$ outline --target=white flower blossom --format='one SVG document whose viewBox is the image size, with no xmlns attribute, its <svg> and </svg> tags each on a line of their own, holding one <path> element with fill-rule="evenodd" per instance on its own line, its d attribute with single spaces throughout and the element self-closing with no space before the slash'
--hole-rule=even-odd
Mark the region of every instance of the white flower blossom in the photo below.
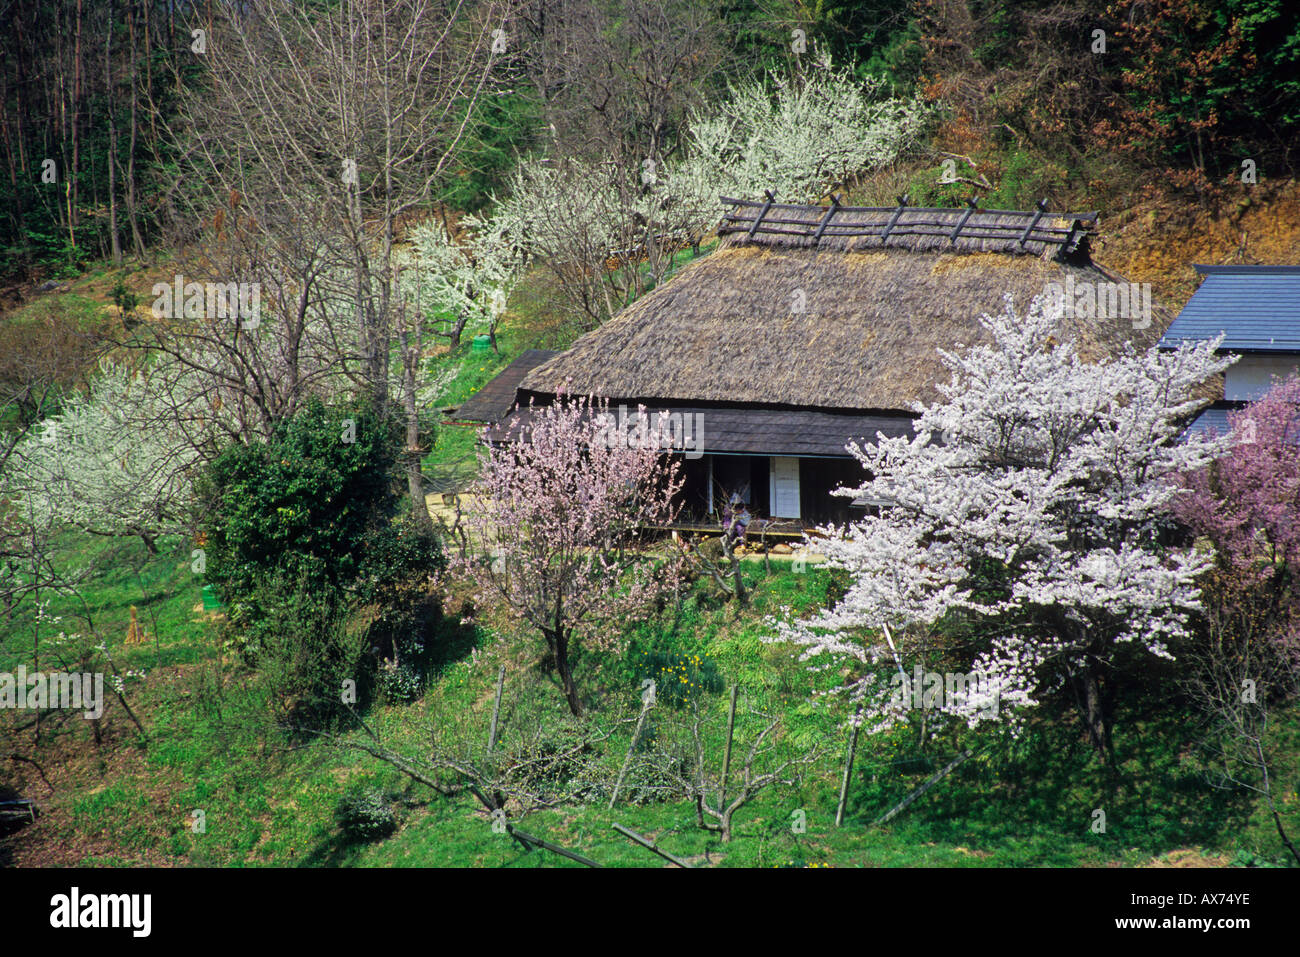
<svg viewBox="0 0 1300 957">
<path fill-rule="evenodd" d="M 838 689 L 863 702 L 867 718 L 884 727 L 903 716 L 880 679 L 878 663 L 899 668 L 955 615 L 984 643 L 968 666 L 988 679 L 978 695 L 944 703 L 943 711 L 972 723 L 993 712 L 989 700 L 996 694 L 1002 718 L 1033 705 L 1064 676 L 1107 668 L 1117 645 L 1130 642 L 1154 656 L 1171 658 L 1170 645 L 1186 634 L 1189 613 L 1200 606 L 1196 577 L 1208 566 L 1209 556 L 1160 540 L 1160 520 L 1176 490 L 1170 476 L 1202 465 L 1223 452 L 1225 442 L 1177 441 L 1183 421 L 1202 404 L 1195 387 L 1230 364 L 1210 341 L 1169 352 L 1125 350 L 1104 362 L 1083 362 L 1071 342 L 1060 342 L 1059 319 L 1036 299 L 1026 315 L 1017 315 L 1008 298 L 1005 314 L 980 318 L 988 341 L 964 352 L 940 352 L 953 377 L 939 388 L 944 400 L 916 407 L 915 434 L 849 447 L 871 478 L 839 493 L 889 503 L 846 528 L 822 529 L 831 538 L 818 544 L 831 566 L 849 571 L 853 585 L 835 608 L 802 620 L 777 623 L 772 640 L 794 643 L 807 661 L 834 659 L 854 663 L 859 676 Z"/>
</svg>

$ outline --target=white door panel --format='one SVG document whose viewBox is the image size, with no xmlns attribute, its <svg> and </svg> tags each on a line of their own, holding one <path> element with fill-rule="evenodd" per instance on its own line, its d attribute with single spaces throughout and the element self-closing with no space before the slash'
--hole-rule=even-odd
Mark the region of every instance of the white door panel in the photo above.
<svg viewBox="0 0 1300 957">
<path fill-rule="evenodd" d="M 772 518 L 801 519 L 800 504 L 799 459 L 794 457 L 770 457 L 770 497 Z"/>
</svg>

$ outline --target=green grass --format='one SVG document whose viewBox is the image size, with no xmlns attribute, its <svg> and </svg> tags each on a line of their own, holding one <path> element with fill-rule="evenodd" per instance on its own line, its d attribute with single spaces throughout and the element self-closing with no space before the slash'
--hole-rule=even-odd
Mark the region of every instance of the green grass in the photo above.
<svg viewBox="0 0 1300 957">
<path fill-rule="evenodd" d="M 62 620 L 41 625 L 44 636 L 60 631 L 79 633 L 89 639 L 106 639 L 113 658 L 123 669 L 153 668 L 192 664 L 205 659 L 210 651 L 211 627 L 194 608 L 200 601 L 202 579 L 191 570 L 191 542 L 178 536 L 163 537 L 158 543 L 159 554 L 151 556 L 139 538 L 107 538 L 68 530 L 55 539 L 53 563 L 73 576 L 85 576 L 77 597 L 67 594 L 46 593 L 47 613 Z M 20 663 L 30 663 L 30 640 L 36 621 L 34 603 L 26 602 L 3 625 L 9 636 L 0 645 L 0 668 L 9 669 Z M 132 605 L 146 633 L 146 642 L 129 646 L 123 644 L 129 625 Z"/>
<path fill-rule="evenodd" d="M 506 366 L 515 356 L 508 349 L 507 340 L 503 337 L 498 341 L 502 349 L 501 353 L 464 348 L 461 352 L 438 358 L 434 367 L 438 373 L 450 366 L 458 371 L 439 400 L 440 405 L 459 405 L 471 397 Z M 434 446 L 424 460 L 424 466 L 446 466 L 472 459 L 478 444 L 478 428 L 471 426 L 439 423 Z"/>
<path fill-rule="evenodd" d="M 764 616 L 788 605 L 804 612 L 824 602 L 833 580 L 825 570 L 763 572 L 756 564 L 745 569 L 755 593 L 748 612 L 689 597 L 678 615 L 631 627 L 626 656 L 582 655 L 578 675 L 605 710 L 634 699 L 646 655 L 707 656 L 723 680 L 740 684 L 748 700 L 801 712 L 804 730 L 830 738 L 828 758 L 798 786 L 766 792 L 736 815 L 736 835 L 729 844 L 697 828 L 686 802 L 575 806 L 534 812 L 519 827 L 611 866 L 660 866 L 662 861 L 612 831 L 614 821 L 657 839 L 665 849 L 698 863 L 725 866 L 1093 866 L 1141 863 L 1178 848 L 1199 848 L 1283 863 L 1270 820 L 1242 794 L 1209 790 L 1187 750 L 1183 717 L 1155 708 L 1118 726 L 1121 785 L 1108 791 L 1072 718 L 1033 719 L 1018 740 L 962 733 L 919 752 L 909 730 L 862 738 L 845 827 L 832 826 L 843 740 L 833 715 L 803 706 L 811 680 L 786 649 L 762 642 Z M 119 713 L 110 716 L 113 754 L 99 754 L 111 774 L 86 773 L 66 782 L 42 826 L 113 848 L 86 855 L 87 866 L 166 862 L 222 866 L 581 866 L 543 850 L 526 852 L 492 825 L 471 797 L 441 798 L 373 759 L 316 742 L 289 742 L 267 726 L 265 701 L 253 676 L 237 664 L 220 664 L 215 626 L 192 611 L 200 596 L 181 541 L 165 542 L 161 555 L 149 556 L 138 541 L 117 542 L 69 534 L 62 556 L 92 569 L 83 592 L 116 662 L 150 672 L 143 681 L 128 684 L 128 696 L 149 727 L 150 743 L 143 747 Z M 430 732 L 449 734 L 467 716 L 482 723 L 498 660 L 517 644 L 480 631 L 481 659 L 453 658 L 434 676 L 423 699 L 410 705 L 373 707 L 365 720 L 385 740 L 418 756 Z M 359 781 L 384 789 L 398 808 L 401 827 L 387 840 L 360 844 L 344 841 L 333 820 L 334 806 L 348 785 Z M 923 781 L 960 745 L 984 751 L 882 828 L 871 823 Z M 98 754 L 83 723 L 67 721 L 44 747 Z M 4 668 L 27 659 L 24 623 L 18 617 L 5 625 Z M 127 648 L 122 643 L 130 604 L 140 607 L 152 642 Z M 697 693 L 716 718 L 725 707 L 725 694 L 714 688 Z M 1300 830 L 1293 782 L 1285 805 L 1290 825 Z M 1094 835 L 1090 827 L 1097 807 L 1106 810 L 1108 830 Z M 558 693 L 543 681 L 538 692 L 561 713 Z M 609 760 L 619 761 L 627 735 L 609 741 Z M 706 742 L 715 759 L 721 744 L 715 719 Z M 205 832 L 191 830 L 193 810 L 204 810 Z M 804 834 L 791 827 L 796 809 L 807 815 Z M 54 598 L 50 613 L 75 613 Z M 1295 766 L 1280 770 L 1280 779 L 1295 782 Z M 513 670 L 508 699 L 519 692 Z M 739 741 L 753 732 L 742 722 Z"/>
<path fill-rule="evenodd" d="M 59 295 L 55 303 L 60 314 L 73 321 L 78 328 L 89 330 L 96 328 L 103 323 L 106 317 L 103 304 L 87 296 L 69 291 Z M 51 301 L 41 297 L 7 315 L 7 320 L 16 324 L 34 321 L 43 314 L 45 310 L 51 308 Z"/>
</svg>

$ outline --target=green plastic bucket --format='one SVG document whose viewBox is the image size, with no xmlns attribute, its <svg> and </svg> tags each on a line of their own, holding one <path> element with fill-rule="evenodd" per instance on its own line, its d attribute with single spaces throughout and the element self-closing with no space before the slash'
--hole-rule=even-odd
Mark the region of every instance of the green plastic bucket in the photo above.
<svg viewBox="0 0 1300 957">
<path fill-rule="evenodd" d="M 202 586 L 201 592 L 203 609 L 206 611 L 220 610 L 224 607 L 216 595 L 214 587 L 210 584 Z"/>
</svg>

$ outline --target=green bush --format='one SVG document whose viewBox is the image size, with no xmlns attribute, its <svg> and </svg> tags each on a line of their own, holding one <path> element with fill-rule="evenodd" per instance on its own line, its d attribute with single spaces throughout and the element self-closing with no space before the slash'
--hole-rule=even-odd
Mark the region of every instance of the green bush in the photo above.
<svg viewBox="0 0 1300 957">
<path fill-rule="evenodd" d="M 376 678 L 378 692 L 386 702 L 405 702 L 413 700 L 418 696 L 423 686 L 423 675 L 417 667 L 407 662 L 396 664 L 387 660 L 378 669 Z"/>
<path fill-rule="evenodd" d="M 335 810 L 335 820 L 345 837 L 352 841 L 371 841 L 389 836 L 396 830 L 397 820 L 391 804 L 384 793 L 372 787 L 352 789 L 340 798 Z"/>
<path fill-rule="evenodd" d="M 423 634 L 437 607 L 428 590 L 428 575 L 442 560 L 436 543 L 397 518 L 404 504 L 395 474 L 402 433 L 398 422 L 377 416 L 363 404 L 327 406 L 314 399 L 266 442 L 231 447 L 215 460 L 200 484 L 206 540 L 206 576 L 227 604 L 230 640 L 249 663 L 259 668 L 276 697 L 294 717 L 324 720 L 343 706 L 342 682 L 353 679 L 362 704 L 376 658 L 423 652 Z"/>
<path fill-rule="evenodd" d="M 275 716 L 295 725 L 324 725 L 349 704 L 360 702 L 371 680 L 364 666 L 374 660 L 366 657 L 369 646 L 364 630 L 349 626 L 349 607 L 337 590 L 314 586 L 301 579 L 295 582 L 280 572 L 254 588 L 246 601 L 235 602 L 230 608 L 234 644 L 247 663 L 257 666 L 271 696 Z M 356 696 L 345 695 L 345 690 L 356 690 Z"/>
<path fill-rule="evenodd" d="M 119 276 L 111 291 L 112 298 L 116 306 L 126 315 L 134 311 L 139 303 L 139 296 L 127 286 L 123 276 Z"/>
<path fill-rule="evenodd" d="M 359 580 L 364 552 L 359 546 L 391 521 L 400 502 L 391 484 L 396 451 L 401 440 L 396 422 L 380 418 L 363 405 L 328 407 L 314 399 L 266 442 L 232 446 L 212 463 L 200 491 L 207 504 L 207 578 L 225 598 L 249 594 L 270 570 L 278 569 L 318 586 L 345 586 Z"/>
</svg>

